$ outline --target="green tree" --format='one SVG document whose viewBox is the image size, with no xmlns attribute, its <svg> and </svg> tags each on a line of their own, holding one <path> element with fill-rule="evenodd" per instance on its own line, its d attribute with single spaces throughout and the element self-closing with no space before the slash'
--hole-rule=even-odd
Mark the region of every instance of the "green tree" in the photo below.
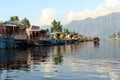
<svg viewBox="0 0 120 80">
<path fill-rule="evenodd" d="M 70 33 L 68 29 L 64 29 L 64 32 L 65 34 L 69 34 Z"/>
<path fill-rule="evenodd" d="M 120 30 L 117 34 L 118 38 L 120 38 Z"/>
<path fill-rule="evenodd" d="M 11 16 L 9 21 L 19 21 L 19 20 L 18 16 Z"/>
<path fill-rule="evenodd" d="M 17 21 L 15 20 L 19 21 L 19 20 L 18 16 L 14 16 L 14 20 Z"/>
<path fill-rule="evenodd" d="M 23 26 L 27 28 L 30 27 L 30 23 L 28 19 L 26 18 L 24 18 L 21 22 Z"/>
<path fill-rule="evenodd" d="M 0 21 L 0 25 L 3 24 L 3 21 Z"/>
<path fill-rule="evenodd" d="M 50 23 L 52 24 L 51 29 L 52 34 L 54 32 L 62 32 L 62 24 L 61 26 L 60 21 L 56 22 L 58 21 L 54 20 Z"/>
<path fill-rule="evenodd" d="M 10 19 L 10 21 L 15 21 L 13 16 L 11 16 Z"/>
<path fill-rule="evenodd" d="M 53 27 L 51 27 L 50 30 L 51 33 L 55 32 L 53 31 Z"/>
</svg>

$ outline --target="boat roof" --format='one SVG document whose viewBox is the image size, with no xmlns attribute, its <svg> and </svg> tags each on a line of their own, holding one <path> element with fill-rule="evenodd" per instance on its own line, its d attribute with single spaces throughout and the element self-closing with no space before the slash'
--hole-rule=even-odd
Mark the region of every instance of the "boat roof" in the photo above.
<svg viewBox="0 0 120 80">
<path fill-rule="evenodd" d="M 32 28 L 30 29 L 40 29 L 40 27 L 38 26 L 32 25 Z"/>
<path fill-rule="evenodd" d="M 40 31 L 42 30 L 35 29 L 34 30 L 30 30 L 30 32 L 35 32 Z"/>
<path fill-rule="evenodd" d="M 20 25 L 16 22 L 7 21 L 3 24 L 6 26 L 11 26 L 18 27 Z"/>
</svg>

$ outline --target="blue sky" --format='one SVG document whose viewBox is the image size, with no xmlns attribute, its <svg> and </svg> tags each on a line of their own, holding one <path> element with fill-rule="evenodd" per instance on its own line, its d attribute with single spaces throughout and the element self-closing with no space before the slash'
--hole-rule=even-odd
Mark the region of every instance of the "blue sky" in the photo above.
<svg viewBox="0 0 120 80">
<path fill-rule="evenodd" d="M 114 1 L 112 0 L 107 1 L 109 0 L 0 0 L 0 21 L 4 21 L 9 20 L 10 16 L 19 16 L 20 20 L 21 19 L 25 17 L 27 17 L 30 21 L 32 24 L 39 25 L 46 25 L 51 23 L 49 22 L 53 19 L 56 19 L 61 21 L 63 24 L 67 24 L 65 23 L 69 22 L 74 19 L 83 19 L 87 17 L 91 17 L 91 14 L 95 14 L 95 11 L 100 12 L 96 10 L 99 9 L 99 6 L 101 10 L 101 4 L 103 9 L 104 8 L 106 7 L 106 3 L 110 3 L 110 1 L 112 2 Z M 87 15 L 89 15 L 90 16 L 86 16 L 87 13 L 91 13 Z M 115 1 L 120 1 L 118 0 L 113 0 Z M 96 14 L 95 18 L 97 16 Z M 81 15 L 83 16 L 80 16 Z"/>
</svg>

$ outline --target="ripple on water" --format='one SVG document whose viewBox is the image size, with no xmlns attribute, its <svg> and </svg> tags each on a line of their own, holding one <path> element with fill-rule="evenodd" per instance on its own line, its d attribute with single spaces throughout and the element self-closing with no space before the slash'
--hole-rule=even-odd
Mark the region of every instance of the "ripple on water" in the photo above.
<svg viewBox="0 0 120 80">
<path fill-rule="evenodd" d="M 46 47 L 34 48 L 26 50 L 9 50 L 9 54 L 5 49 L 4 53 L 0 53 L 0 79 L 3 80 L 120 80 L 120 76 L 119 78 L 120 72 L 120 55 L 119 51 L 120 47 L 119 42 L 114 43 L 109 41 L 105 42 L 100 42 L 100 45 L 97 47 L 94 46 L 93 43 L 86 43 L 67 45 L 58 46 Z"/>
</svg>

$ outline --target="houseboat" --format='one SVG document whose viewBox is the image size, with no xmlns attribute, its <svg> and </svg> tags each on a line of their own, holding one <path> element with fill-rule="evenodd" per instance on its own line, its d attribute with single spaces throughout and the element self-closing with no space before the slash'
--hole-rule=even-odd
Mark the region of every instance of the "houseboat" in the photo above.
<svg viewBox="0 0 120 80">
<path fill-rule="evenodd" d="M 79 35 L 75 34 L 67 34 L 65 39 L 65 43 L 68 44 L 74 43 L 78 43 L 80 38 L 79 39 Z"/>
<path fill-rule="evenodd" d="M 4 24 L 2 24 L 0 31 L 1 35 L 0 33 L 1 37 L 0 35 L 0 47 L 3 48 L 12 48 L 15 47 L 13 48 L 18 47 L 23 47 L 27 46 L 27 40 L 26 42 L 27 39 L 26 28 L 20 25 L 19 23 L 15 22 L 6 21 Z"/>
<path fill-rule="evenodd" d="M 7 28 L 9 27 L 4 24 L 3 23 L 0 27 L 0 48 L 13 48 L 14 46 L 14 37 L 13 37 L 11 29 L 9 29 Z"/>
<path fill-rule="evenodd" d="M 48 44 L 47 40 L 49 39 L 48 30 L 43 30 L 39 28 L 39 25 L 37 29 L 37 26 L 32 26 L 31 30 L 28 31 L 28 45 L 31 46 L 37 46 L 46 45 L 47 42 Z"/>
<path fill-rule="evenodd" d="M 57 33 L 52 33 L 52 36 L 54 37 L 51 37 L 52 40 L 52 38 L 55 40 L 54 43 L 56 41 L 55 45 L 60 45 L 65 44 L 64 34 L 61 32 L 55 32 Z"/>
</svg>

